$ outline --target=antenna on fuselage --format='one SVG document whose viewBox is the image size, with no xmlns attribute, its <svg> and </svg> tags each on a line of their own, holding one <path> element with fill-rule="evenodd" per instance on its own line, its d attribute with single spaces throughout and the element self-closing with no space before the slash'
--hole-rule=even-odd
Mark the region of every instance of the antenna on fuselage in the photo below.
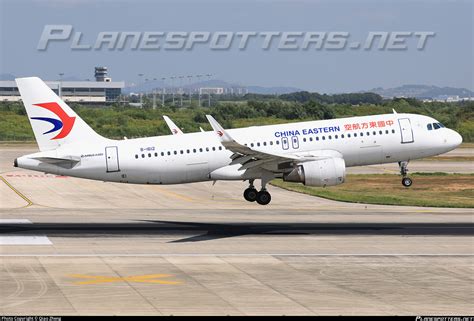
<svg viewBox="0 0 474 321">
<path fill-rule="evenodd" d="M 392 109 L 393 113 L 396 114 L 398 113 L 394 110 L 396 109 Z"/>
</svg>

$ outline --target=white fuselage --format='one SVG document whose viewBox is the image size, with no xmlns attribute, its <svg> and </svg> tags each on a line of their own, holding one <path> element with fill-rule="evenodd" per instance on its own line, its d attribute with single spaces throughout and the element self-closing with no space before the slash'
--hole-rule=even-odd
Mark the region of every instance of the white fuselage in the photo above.
<svg viewBox="0 0 474 321">
<path fill-rule="evenodd" d="M 461 142 L 461 138 L 455 131 L 445 128 L 428 130 L 427 125 L 438 122 L 430 117 L 413 114 L 387 114 L 381 115 L 304 122 L 252 127 L 228 130 L 229 134 L 238 142 L 256 150 L 268 153 L 303 155 L 324 150 L 341 153 L 347 167 L 365 165 L 406 161 L 441 154 L 456 148 Z M 56 174 L 106 181 L 143 184 L 175 184 L 220 179 L 239 180 L 253 178 L 244 176 L 244 171 L 238 171 L 239 165 L 230 166 L 232 152 L 225 149 L 214 131 L 123 140 L 111 140 L 105 139 L 99 142 L 83 142 L 71 144 L 65 144 L 48 154 L 55 153 L 56 157 L 75 155 L 80 161 L 73 166 L 45 163 L 32 158 L 42 156 L 44 152 L 24 156 L 16 159 L 19 167 Z"/>
</svg>

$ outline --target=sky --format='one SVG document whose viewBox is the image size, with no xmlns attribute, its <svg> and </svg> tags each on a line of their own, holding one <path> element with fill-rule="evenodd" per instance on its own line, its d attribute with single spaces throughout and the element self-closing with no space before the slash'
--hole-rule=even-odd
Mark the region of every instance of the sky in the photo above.
<svg viewBox="0 0 474 321">
<path fill-rule="evenodd" d="M 167 1 L 133 0 L 0 0 L 0 73 L 9 73 L 19 76 L 38 76 L 46 80 L 57 80 L 59 73 L 64 73 L 64 77 L 93 78 L 93 66 L 107 66 L 114 81 L 138 82 L 138 74 L 143 73 L 145 78 L 158 78 L 181 75 L 212 74 L 214 78 L 244 85 L 269 86 L 289 86 L 311 91 L 332 93 L 366 90 L 378 87 L 390 88 L 406 84 L 420 84 L 474 89 L 474 33 L 473 29 L 474 1 L 438 1 L 377 1 L 369 0 L 353 1 L 263 0 L 259 1 L 241 0 L 200 1 L 180 0 Z M 263 32 L 267 31 L 336 32 L 342 31 L 350 34 L 349 43 L 354 40 L 364 43 L 370 31 L 407 32 L 425 31 L 434 32 L 435 36 L 428 39 L 424 50 L 416 50 L 416 42 L 412 37 L 407 40 L 408 50 L 377 50 L 377 43 L 369 50 L 330 50 L 325 47 L 321 50 L 277 50 L 278 41 L 266 51 L 261 48 L 262 41 L 250 42 L 245 51 L 233 46 L 228 50 L 212 50 L 209 45 L 194 46 L 193 50 L 109 50 L 105 48 L 87 51 L 71 49 L 72 40 L 49 43 L 47 50 L 37 50 L 38 43 L 45 25 L 73 25 L 73 32 L 83 32 L 83 43 L 94 43 L 99 33 L 107 31 L 159 31 L 163 32 L 180 31 L 238 32 L 247 31 Z"/>
</svg>

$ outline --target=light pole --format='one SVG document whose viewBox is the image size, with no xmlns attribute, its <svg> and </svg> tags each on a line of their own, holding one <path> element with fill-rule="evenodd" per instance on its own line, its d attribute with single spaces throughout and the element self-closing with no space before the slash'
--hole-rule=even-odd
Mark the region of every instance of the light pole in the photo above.
<svg viewBox="0 0 474 321">
<path fill-rule="evenodd" d="M 139 77 L 139 81 L 138 88 L 140 91 L 140 87 L 142 82 L 142 78 L 144 74 L 143 73 L 139 73 L 138 75 Z M 139 92 L 140 102 L 140 108 L 142 108 L 143 107 L 142 102 L 142 94 L 143 93 Z"/>
<path fill-rule="evenodd" d="M 189 89 L 189 104 L 191 108 L 192 98 L 192 88 L 191 84 L 192 82 L 192 77 L 194 76 L 190 75 L 188 76 L 186 77 L 188 77 Z"/>
<path fill-rule="evenodd" d="M 161 78 L 162 82 L 163 82 L 162 93 L 162 107 L 164 107 L 165 101 L 165 93 L 166 87 L 165 82 L 166 78 L 162 77 L 164 78 Z"/>
<path fill-rule="evenodd" d="M 60 80 L 59 78 L 59 83 L 58 94 L 61 99 L 62 99 L 62 76 L 65 74 L 61 72 L 60 74 L 59 72 Z"/>
<path fill-rule="evenodd" d="M 153 109 L 156 109 L 156 88 L 154 88 L 153 91 Z M 154 78 L 153 77 L 153 81 L 155 81 L 158 79 Z"/>
<path fill-rule="evenodd" d="M 172 103 L 174 107 L 175 104 L 175 98 L 174 85 L 174 81 L 176 77 L 177 76 L 173 76 L 169 78 L 171 78 L 171 83 L 172 99 Z"/>
<path fill-rule="evenodd" d="M 201 97 L 200 82 L 200 77 L 202 77 L 202 75 L 196 75 L 196 76 L 198 80 L 198 106 L 201 107 Z"/>
<path fill-rule="evenodd" d="M 184 76 L 179 76 L 180 93 L 180 107 L 184 106 L 183 105 L 183 89 L 182 91 L 183 84 L 183 80 Z"/>
<path fill-rule="evenodd" d="M 211 92 L 208 87 L 208 107 L 210 107 L 210 98 Z M 210 82 L 210 79 L 212 75 L 210 74 L 206 74 L 206 75 L 208 78 L 208 82 Z"/>
</svg>

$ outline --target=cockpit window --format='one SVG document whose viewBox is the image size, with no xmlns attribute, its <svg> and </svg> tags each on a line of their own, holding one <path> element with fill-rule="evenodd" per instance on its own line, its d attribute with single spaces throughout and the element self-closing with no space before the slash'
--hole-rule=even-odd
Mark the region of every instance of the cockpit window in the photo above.
<svg viewBox="0 0 474 321">
<path fill-rule="evenodd" d="M 442 123 L 438 123 L 438 124 L 441 128 L 445 128 L 445 127 Z"/>
<path fill-rule="evenodd" d="M 435 130 L 441 128 L 439 125 L 439 123 L 434 123 L 433 126 Z"/>
<path fill-rule="evenodd" d="M 433 128 L 431 123 L 427 125 L 427 129 L 430 130 L 434 129 Z"/>
</svg>

